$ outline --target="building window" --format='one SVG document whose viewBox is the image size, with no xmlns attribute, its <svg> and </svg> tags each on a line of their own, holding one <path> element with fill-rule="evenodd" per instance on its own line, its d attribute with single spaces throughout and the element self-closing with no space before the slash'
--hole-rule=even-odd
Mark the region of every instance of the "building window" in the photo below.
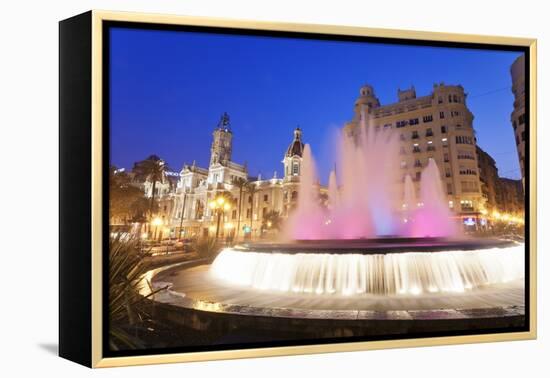
<svg viewBox="0 0 550 378">
<path fill-rule="evenodd" d="M 449 161 L 449 155 L 448 153 L 444 153 L 444 162 L 448 163 Z"/>
<path fill-rule="evenodd" d="M 457 103 L 458 101 L 458 99 L 456 95 L 453 95 L 453 102 Z"/>
<path fill-rule="evenodd" d="M 449 95 L 448 98 L 448 102 L 451 103 L 452 101 L 452 95 Z"/>
<path fill-rule="evenodd" d="M 445 173 L 445 177 L 450 178 L 451 176 L 451 174 L 450 169 L 446 168 Z"/>
<path fill-rule="evenodd" d="M 263 199 L 264 202 L 268 202 L 268 194 L 264 194 Z"/>
<path fill-rule="evenodd" d="M 521 140 L 524 141 L 525 141 L 525 131 L 522 131 L 521 134 Z"/>
<path fill-rule="evenodd" d="M 413 131 L 412 134 L 412 139 L 417 139 L 419 138 L 418 131 Z"/>
<path fill-rule="evenodd" d="M 477 171 L 475 169 L 465 168 L 461 168 L 459 171 L 460 175 L 477 175 Z"/>
<path fill-rule="evenodd" d="M 467 193 L 471 193 L 478 192 L 477 182 L 466 181 L 462 181 L 461 184 L 461 186 L 462 192 Z"/>
<path fill-rule="evenodd" d="M 420 153 L 421 151 L 420 147 L 418 145 L 414 145 L 413 148 L 413 153 Z"/>
<path fill-rule="evenodd" d="M 456 136 L 456 143 L 459 144 L 467 144 L 472 145 L 473 143 L 472 137 L 468 136 Z"/>
<path fill-rule="evenodd" d="M 399 128 L 403 127 L 407 125 L 408 121 L 397 121 L 396 123 L 396 127 Z"/>
<path fill-rule="evenodd" d="M 265 206 L 262 210 L 262 216 L 264 219 L 267 213 L 268 208 L 266 207 Z"/>
<path fill-rule="evenodd" d="M 433 116 L 431 115 L 427 115 L 423 117 L 423 122 L 425 123 L 432 122 L 433 120 Z"/>
<path fill-rule="evenodd" d="M 231 217 L 234 221 L 237 217 L 237 210 L 233 210 L 232 213 L 232 217 Z"/>
<path fill-rule="evenodd" d="M 446 126 L 441 126 L 441 133 L 443 133 L 443 134 L 447 133 L 447 129 Z"/>
<path fill-rule="evenodd" d="M 457 154 L 457 158 L 463 160 L 475 160 L 475 158 L 471 152 L 463 150 L 458 150 Z"/>
<path fill-rule="evenodd" d="M 391 125 L 393 124 L 389 123 L 384 125 L 384 129 L 389 129 L 393 126 Z"/>
<path fill-rule="evenodd" d="M 433 132 L 431 128 L 428 128 L 426 131 L 426 136 L 429 137 L 433 136 Z"/>
<path fill-rule="evenodd" d="M 291 195 L 291 199 L 294 200 L 296 200 L 298 196 L 298 192 L 297 191 L 293 191 Z"/>
<path fill-rule="evenodd" d="M 415 119 L 410 119 L 409 122 L 410 125 L 418 125 L 419 123 L 419 119 L 417 118 L 413 118 Z"/>
<path fill-rule="evenodd" d="M 443 100 L 441 96 L 439 96 L 438 99 L 438 104 L 442 104 L 443 102 Z"/>
<path fill-rule="evenodd" d="M 419 159 L 416 159 L 414 165 L 416 167 L 422 167 L 422 165 Z"/>
<path fill-rule="evenodd" d="M 251 204 L 252 202 L 252 195 L 249 195 L 248 198 L 248 203 Z"/>
<path fill-rule="evenodd" d="M 444 113 L 445 112 L 440 112 L 439 117 L 441 118 L 439 119 L 444 119 L 445 118 Z"/>
<path fill-rule="evenodd" d="M 525 123 L 525 114 L 521 114 L 518 118 L 519 125 L 521 125 Z"/>
<path fill-rule="evenodd" d="M 452 185 L 451 183 L 447 183 L 447 193 L 448 195 L 452 195 L 453 193 L 452 189 Z M 449 207 L 452 208 L 452 201 L 449 201 Z"/>
<path fill-rule="evenodd" d="M 462 211 L 473 211 L 474 209 L 473 205 L 473 201 L 469 200 L 461 200 L 460 202 Z"/>
<path fill-rule="evenodd" d="M 434 146 L 432 141 L 428 141 L 427 151 L 435 151 L 435 146 Z"/>
<path fill-rule="evenodd" d="M 293 163 L 292 172 L 292 174 L 296 176 L 297 175 L 299 175 L 299 164 L 297 163 Z"/>
</svg>

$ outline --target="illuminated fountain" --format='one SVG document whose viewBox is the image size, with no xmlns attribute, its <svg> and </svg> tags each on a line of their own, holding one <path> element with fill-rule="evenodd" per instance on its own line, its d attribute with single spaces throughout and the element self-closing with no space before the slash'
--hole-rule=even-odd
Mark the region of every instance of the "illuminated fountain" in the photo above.
<svg viewBox="0 0 550 378">
<path fill-rule="evenodd" d="M 217 303 L 217 311 L 227 305 L 233 311 L 240 306 L 263 309 L 258 312 L 274 314 L 276 309 L 338 310 L 435 310 L 448 307 L 494 307 L 523 305 L 524 245 L 512 241 L 468 238 L 461 235 L 450 211 L 436 162 L 431 158 L 422 172 L 418 187 L 410 176 L 400 177 L 399 160 L 399 141 L 391 130 L 376 131 L 363 123 L 358 136 L 341 135 L 338 142 L 339 157 L 336 167 L 328 177 L 328 201 L 321 203 L 319 179 L 311 147 L 306 144 L 303 151 L 297 207 L 286 222 L 281 243 L 251 243 L 224 249 L 210 265 L 190 269 L 181 275 L 180 286 L 174 284 L 173 291 L 200 301 L 195 303 Z M 178 282 L 180 276 L 174 275 L 168 279 Z M 197 281 L 200 287 L 194 298 Z"/>
<path fill-rule="evenodd" d="M 235 249 L 227 249 L 221 252 L 212 265 L 210 271 L 213 277 L 238 286 L 259 290 L 278 292 L 326 295 L 358 296 L 368 294 L 389 296 L 394 295 L 419 295 L 425 293 L 460 293 L 484 286 L 511 282 L 522 278 L 524 273 L 523 245 L 510 245 L 500 248 L 491 248 L 474 251 L 416 252 L 375 254 L 357 253 L 344 254 L 321 250 L 317 253 L 257 252 Z"/>
<path fill-rule="evenodd" d="M 287 221 L 286 236 L 292 240 L 353 239 L 392 235 L 416 237 L 445 237 L 456 236 L 457 232 L 444 194 L 437 164 L 430 158 L 426 167 L 422 172 L 420 184 L 420 196 L 417 201 L 413 182 L 411 177 L 407 175 L 404 180 L 404 192 L 400 193 L 394 190 L 399 179 L 397 171 L 398 142 L 395 134 L 390 131 L 376 131 L 363 125 L 357 137 L 341 135 L 339 161 L 340 183 L 334 170 L 330 173 L 328 192 L 329 204 L 325 208 L 319 201 L 318 179 L 315 161 L 310 146 L 305 144 L 302 158 L 301 183 L 297 208 Z"/>
</svg>

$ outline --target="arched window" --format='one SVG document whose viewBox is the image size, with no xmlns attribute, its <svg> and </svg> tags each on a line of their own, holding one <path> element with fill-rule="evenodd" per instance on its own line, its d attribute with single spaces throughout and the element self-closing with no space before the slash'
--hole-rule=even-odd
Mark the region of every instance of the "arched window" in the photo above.
<svg viewBox="0 0 550 378">
<path fill-rule="evenodd" d="M 299 175 L 299 165 L 296 161 L 295 163 L 294 161 L 292 169 L 292 174 L 295 175 Z"/>
</svg>

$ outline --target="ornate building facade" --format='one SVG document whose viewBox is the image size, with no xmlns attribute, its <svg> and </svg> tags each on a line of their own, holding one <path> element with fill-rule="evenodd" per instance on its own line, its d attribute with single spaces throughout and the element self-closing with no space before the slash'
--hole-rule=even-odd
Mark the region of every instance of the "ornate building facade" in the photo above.
<svg viewBox="0 0 550 378">
<path fill-rule="evenodd" d="M 294 132 L 294 137 L 283 157 L 284 176 L 280 178 L 275 174 L 270 178 L 250 177 L 246 166 L 232 161 L 232 147 L 233 135 L 228 115 L 224 114 L 220 122 L 213 132 L 209 167 L 198 167 L 195 162 L 191 165 L 184 165 L 175 191 L 172 195 L 173 206 L 169 224 L 173 234 L 186 238 L 201 237 L 219 232 L 220 237 L 241 238 L 257 238 L 267 231 L 270 225 L 267 221 L 268 214 L 275 212 L 282 218 L 287 217 L 291 209 L 296 205 L 301 169 L 303 147 L 302 132 L 298 127 Z M 230 200 L 228 209 L 224 209 L 219 228 L 215 211 L 208 205 L 221 194 Z"/>
<path fill-rule="evenodd" d="M 353 136 L 360 130 L 361 117 L 365 115 L 367 127 L 373 127 L 377 129 L 393 129 L 399 134 L 400 146 L 400 165 L 401 179 L 408 174 L 412 177 L 418 194 L 421 174 L 429 159 L 434 159 L 439 168 L 443 188 L 447 195 L 449 207 L 459 216 L 470 217 L 478 215 L 484 207 L 485 200 L 482 195 L 477 162 L 475 133 L 472 125 L 474 117 L 466 105 L 466 93 L 461 85 L 447 85 L 435 84 L 431 93 L 425 96 L 417 97 L 414 87 L 404 90 L 398 90 L 396 103 L 381 105 L 372 86 L 366 85 L 360 88 L 359 96 L 355 102 L 353 119 L 345 126 L 345 131 Z M 399 193 L 403 193 L 403 180 L 399 180 L 396 186 Z"/>
</svg>

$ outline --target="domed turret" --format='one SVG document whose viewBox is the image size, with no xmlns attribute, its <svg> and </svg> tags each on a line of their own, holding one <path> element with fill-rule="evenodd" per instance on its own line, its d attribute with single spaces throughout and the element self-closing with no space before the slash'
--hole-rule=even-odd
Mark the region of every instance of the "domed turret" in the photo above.
<svg viewBox="0 0 550 378">
<path fill-rule="evenodd" d="M 294 138 L 293 140 L 287 149 L 283 160 L 284 168 L 284 174 L 285 180 L 293 180 L 292 177 L 300 176 L 301 168 L 302 157 L 304 148 L 304 144 L 302 141 L 302 131 L 298 126 L 294 131 Z"/>
<path fill-rule="evenodd" d="M 301 138 L 302 132 L 301 130 L 298 126 L 294 131 L 294 139 L 290 145 L 289 146 L 286 152 L 285 157 L 289 157 L 296 156 L 302 157 L 302 156 L 304 145 Z"/>
<path fill-rule="evenodd" d="M 374 92 L 373 86 L 366 84 L 360 88 L 360 94 L 355 103 L 356 110 L 363 110 L 359 108 L 365 108 L 369 109 L 379 107 L 380 103 Z"/>
</svg>

